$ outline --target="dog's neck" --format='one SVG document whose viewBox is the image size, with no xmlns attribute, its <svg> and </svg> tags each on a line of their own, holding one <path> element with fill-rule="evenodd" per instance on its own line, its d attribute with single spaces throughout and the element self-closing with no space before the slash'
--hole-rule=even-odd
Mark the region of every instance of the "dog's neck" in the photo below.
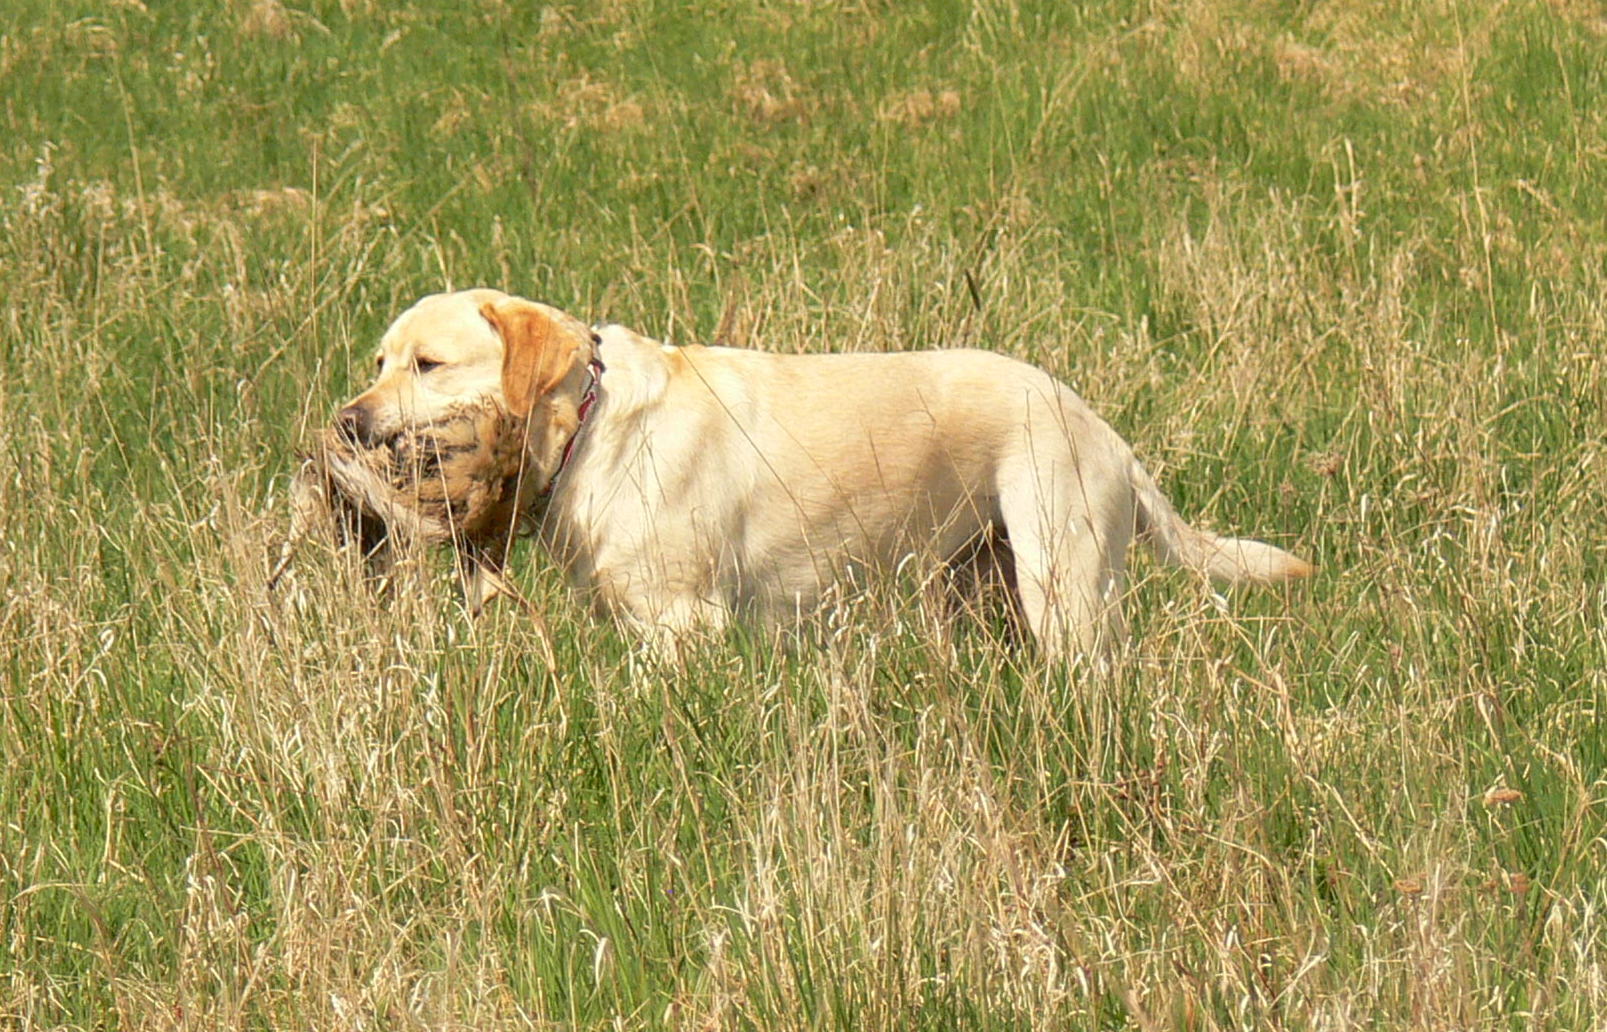
<svg viewBox="0 0 1607 1032">
<path fill-rule="evenodd" d="M 576 427 L 563 446 L 556 468 L 539 494 L 550 495 L 560 477 L 569 464 L 589 415 L 597 403 L 601 378 L 606 369 L 597 352 L 598 337 L 593 333 L 593 353 L 586 367 L 589 374 L 589 380 L 576 407 Z"/>
</svg>

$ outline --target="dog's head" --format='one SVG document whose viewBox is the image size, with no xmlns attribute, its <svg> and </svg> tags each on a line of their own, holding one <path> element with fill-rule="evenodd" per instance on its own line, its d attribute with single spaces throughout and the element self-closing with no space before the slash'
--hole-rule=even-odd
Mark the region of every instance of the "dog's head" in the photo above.
<svg viewBox="0 0 1607 1032">
<path fill-rule="evenodd" d="M 567 444 L 580 425 L 578 409 L 594 348 L 591 330 L 558 309 L 489 290 L 427 296 L 398 318 L 381 339 L 376 382 L 343 407 L 314 450 L 314 469 L 342 501 L 409 538 L 425 541 L 505 540 L 555 475 Z"/>
<path fill-rule="evenodd" d="M 559 425 L 530 427 L 531 458 L 540 459 L 547 430 L 572 431 L 558 402 L 568 381 L 582 381 L 592 353 L 592 335 L 585 325 L 558 309 L 487 289 L 428 296 L 397 318 L 382 338 L 376 360 L 376 381 L 338 412 L 337 427 L 355 442 L 372 448 L 401 434 L 457 417 L 465 409 L 494 403 L 515 419 Z"/>
</svg>

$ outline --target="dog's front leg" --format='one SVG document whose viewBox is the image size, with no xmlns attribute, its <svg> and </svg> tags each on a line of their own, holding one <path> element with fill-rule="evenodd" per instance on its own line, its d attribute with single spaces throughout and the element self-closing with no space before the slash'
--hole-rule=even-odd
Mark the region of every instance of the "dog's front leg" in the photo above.
<svg viewBox="0 0 1607 1032">
<path fill-rule="evenodd" d="M 602 599 L 603 607 L 611 612 L 630 635 L 646 643 L 652 655 L 662 662 L 679 663 L 686 644 L 700 637 L 720 634 L 731 622 L 731 610 L 724 602 L 690 593 L 660 592 L 639 592 L 626 598 Z"/>
<path fill-rule="evenodd" d="M 503 575 L 507 552 L 506 543 L 488 544 L 463 543 L 457 550 L 456 556 L 465 605 L 471 616 L 479 616 L 485 605 L 501 594 L 519 599 L 519 594 Z"/>
</svg>

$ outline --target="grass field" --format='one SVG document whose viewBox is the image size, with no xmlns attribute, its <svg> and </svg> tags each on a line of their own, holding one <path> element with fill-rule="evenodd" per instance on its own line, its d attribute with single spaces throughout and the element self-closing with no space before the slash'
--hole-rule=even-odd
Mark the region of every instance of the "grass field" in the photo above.
<svg viewBox="0 0 1607 1032">
<path fill-rule="evenodd" d="M 753 2 L 439 3 L 9 0 L 0 47 L 0 1028 L 135 1029 L 1607 1029 L 1607 131 L 1607 16 L 1591 1 Z M 919 609 L 872 598 L 851 604 L 806 648 L 735 632 L 667 670 L 577 607 L 535 550 L 521 551 L 517 578 L 549 615 L 558 663 L 548 670 L 534 628 L 513 606 L 470 622 L 440 561 L 386 609 L 342 555 L 310 549 L 283 595 L 264 589 L 296 443 L 362 381 L 381 328 L 418 294 L 491 284 L 659 336 L 804 351 L 974 344 L 1034 360 L 1076 386 L 1128 438 L 1188 518 L 1278 541 L 1322 566 L 1303 589 L 1231 597 L 1137 559 L 1129 661 L 1107 681 L 1047 670 L 984 621 L 947 627 Z"/>
</svg>

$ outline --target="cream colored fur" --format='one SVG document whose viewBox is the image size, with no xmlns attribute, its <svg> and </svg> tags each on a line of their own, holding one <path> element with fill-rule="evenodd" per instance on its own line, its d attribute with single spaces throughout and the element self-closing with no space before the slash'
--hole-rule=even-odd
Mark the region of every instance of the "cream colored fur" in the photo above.
<svg viewBox="0 0 1607 1032">
<path fill-rule="evenodd" d="M 547 485 L 573 429 L 593 356 L 603 363 L 595 408 L 580 428 L 570 461 L 551 486 L 539 531 L 550 554 L 603 610 L 650 637 L 671 639 L 695 629 L 717 629 L 736 616 L 785 625 L 816 610 L 836 586 L 916 559 L 943 562 L 991 531 L 1007 536 L 1020 612 L 1047 655 L 1098 659 L 1125 634 L 1119 612 L 1127 547 L 1136 531 L 1161 557 L 1229 583 L 1267 583 L 1309 575 L 1310 565 L 1271 545 L 1196 531 L 1177 515 L 1121 438 L 1070 389 L 1029 364 L 977 350 L 786 356 L 724 347 L 670 347 L 614 325 L 589 333 L 560 311 L 488 290 L 427 297 L 398 319 L 381 343 L 381 377 L 354 402 L 379 437 L 460 404 L 486 399 L 530 412 L 530 475 Z M 556 339 L 564 349 L 540 396 L 504 396 L 515 352 L 552 363 Z M 421 374 L 413 364 L 419 356 L 440 364 Z"/>
</svg>

